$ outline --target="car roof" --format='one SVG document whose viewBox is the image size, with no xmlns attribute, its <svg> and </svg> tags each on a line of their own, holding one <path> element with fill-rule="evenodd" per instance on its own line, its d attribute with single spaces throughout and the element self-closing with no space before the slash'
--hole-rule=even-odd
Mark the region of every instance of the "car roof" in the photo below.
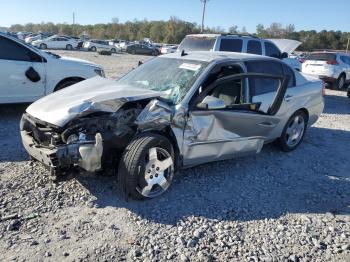
<svg viewBox="0 0 350 262">
<path fill-rule="evenodd" d="M 235 60 L 239 61 L 254 60 L 263 60 L 280 61 L 280 60 L 275 58 L 264 56 L 252 54 L 244 53 L 231 52 L 217 51 L 192 51 L 185 54 L 187 55 L 181 56 L 181 52 L 177 52 L 169 54 L 162 55 L 162 57 L 175 58 L 179 59 L 179 58 L 187 60 L 194 60 L 206 62 L 210 62 L 222 60 Z"/>
</svg>

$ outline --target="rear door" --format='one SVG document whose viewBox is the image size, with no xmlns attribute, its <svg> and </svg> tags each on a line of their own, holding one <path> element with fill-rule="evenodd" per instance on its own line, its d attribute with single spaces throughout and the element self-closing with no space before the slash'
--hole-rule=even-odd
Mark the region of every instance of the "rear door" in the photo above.
<svg viewBox="0 0 350 262">
<path fill-rule="evenodd" d="M 245 73 L 221 78 L 203 89 L 191 102 L 184 134 L 183 157 L 183 162 L 185 166 L 196 165 L 202 163 L 230 158 L 259 152 L 264 144 L 281 120 L 276 114 L 279 110 L 287 87 L 287 81 L 283 75 L 260 74 L 252 73 Z M 206 108 L 204 102 L 209 100 L 220 100 L 225 106 L 218 108 Z"/>
<path fill-rule="evenodd" d="M 46 78 L 45 65 L 40 56 L 32 51 L 28 48 L 10 39 L 0 36 L 0 80 L 0 103 L 29 102 L 33 101 L 44 95 Z M 34 76 L 39 75 L 39 80 Z"/>
</svg>

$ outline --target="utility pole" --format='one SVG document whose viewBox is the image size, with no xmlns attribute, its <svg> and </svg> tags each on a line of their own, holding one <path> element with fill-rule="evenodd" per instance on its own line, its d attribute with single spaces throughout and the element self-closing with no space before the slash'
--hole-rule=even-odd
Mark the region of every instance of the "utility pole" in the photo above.
<svg viewBox="0 0 350 262">
<path fill-rule="evenodd" d="M 350 41 L 350 37 L 348 37 L 347 45 L 346 52 L 347 53 L 348 53 Z"/>
<path fill-rule="evenodd" d="M 206 3 L 210 0 L 199 0 L 203 3 L 203 7 L 202 20 L 201 29 L 201 33 L 203 33 L 204 27 L 204 21 L 205 13 Z"/>
<path fill-rule="evenodd" d="M 73 21 L 72 28 L 73 34 L 75 37 L 75 12 L 73 12 Z"/>
</svg>

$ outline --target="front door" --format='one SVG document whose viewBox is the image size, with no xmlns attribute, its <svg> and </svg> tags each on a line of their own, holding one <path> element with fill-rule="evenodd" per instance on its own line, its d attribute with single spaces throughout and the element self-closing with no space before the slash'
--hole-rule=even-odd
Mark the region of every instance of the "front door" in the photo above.
<svg viewBox="0 0 350 262">
<path fill-rule="evenodd" d="M 28 48 L 10 39 L 0 36 L 0 80 L 0 103 L 7 103 L 30 102 L 35 100 L 44 95 L 45 89 L 45 64 L 40 56 L 32 51 Z M 38 73 L 39 78 L 35 77 Z"/>
<path fill-rule="evenodd" d="M 287 81 L 281 76 L 262 74 L 241 74 L 239 75 L 225 77 L 216 81 L 199 94 L 190 106 L 184 134 L 183 151 L 183 162 L 185 166 L 195 165 L 207 162 L 225 159 L 259 152 L 268 137 L 281 120 L 275 115 L 279 109 L 287 86 Z"/>
</svg>

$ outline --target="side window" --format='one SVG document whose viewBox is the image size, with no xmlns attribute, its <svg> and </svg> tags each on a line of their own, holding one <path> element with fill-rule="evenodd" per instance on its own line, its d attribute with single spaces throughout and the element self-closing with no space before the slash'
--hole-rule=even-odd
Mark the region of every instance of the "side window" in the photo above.
<svg viewBox="0 0 350 262">
<path fill-rule="evenodd" d="M 250 102 L 256 103 L 261 102 L 262 104 L 262 108 L 263 112 L 267 112 L 268 109 L 272 103 L 277 92 L 280 86 L 280 80 L 276 78 L 262 77 L 254 77 L 249 79 L 249 86 Z M 248 73 L 258 73 L 269 74 L 279 76 L 283 76 L 284 74 L 282 63 L 271 61 L 262 60 L 260 61 L 250 61 L 246 62 L 246 65 Z"/>
<path fill-rule="evenodd" d="M 30 50 L 11 40 L 0 36 L 0 47 L 1 45 L 0 52 L 0 59 L 6 60 L 25 61 L 30 61 Z"/>
<path fill-rule="evenodd" d="M 255 77 L 250 79 L 249 80 L 249 86 L 251 101 L 252 102 L 257 102 L 255 101 L 254 101 L 254 97 L 269 93 L 276 93 L 280 85 L 280 81 L 278 79 L 270 78 L 261 78 Z"/>
<path fill-rule="evenodd" d="M 277 75 L 282 76 L 283 74 L 283 72 L 282 63 L 275 61 L 257 60 L 259 61 L 250 61 L 246 62 L 246 65 L 248 73 L 260 73 Z"/>
<path fill-rule="evenodd" d="M 288 87 L 288 88 L 293 87 L 296 85 L 295 75 L 293 71 L 289 66 L 285 65 L 283 65 L 284 70 L 284 74 L 289 78 Z"/>
<path fill-rule="evenodd" d="M 221 39 L 220 50 L 221 51 L 238 52 L 242 52 L 243 40 L 241 39 Z"/>
<path fill-rule="evenodd" d="M 280 50 L 273 44 L 269 42 L 265 42 L 265 55 L 268 56 L 272 57 L 279 58 L 281 54 Z"/>
<path fill-rule="evenodd" d="M 262 49 L 261 42 L 259 41 L 254 40 L 250 40 L 249 42 L 248 40 L 247 49 L 247 53 L 255 54 L 260 55 L 262 54 Z"/>
</svg>

